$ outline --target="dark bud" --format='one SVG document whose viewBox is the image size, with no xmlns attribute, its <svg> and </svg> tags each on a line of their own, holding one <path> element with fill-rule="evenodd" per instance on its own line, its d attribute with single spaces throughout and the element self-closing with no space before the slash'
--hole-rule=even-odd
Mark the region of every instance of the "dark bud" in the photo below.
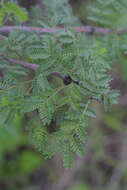
<svg viewBox="0 0 127 190">
<path fill-rule="evenodd" d="M 79 85 L 79 81 L 76 81 L 72 80 L 72 79 L 69 75 L 65 75 L 64 78 L 63 82 L 64 82 L 65 85 L 68 85 L 73 82 L 74 83 L 78 85 Z"/>
<path fill-rule="evenodd" d="M 69 85 L 72 81 L 71 77 L 69 75 L 65 75 L 64 80 L 63 81 L 65 85 Z"/>
</svg>

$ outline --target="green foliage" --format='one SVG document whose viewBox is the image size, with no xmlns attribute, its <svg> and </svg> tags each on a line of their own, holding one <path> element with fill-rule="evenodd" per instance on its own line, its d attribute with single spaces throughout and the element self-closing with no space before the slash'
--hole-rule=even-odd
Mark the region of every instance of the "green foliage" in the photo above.
<svg viewBox="0 0 127 190">
<path fill-rule="evenodd" d="M 5 14 L 7 14 L 6 17 L 8 14 L 8 18 L 13 15 L 17 21 L 18 20 L 20 22 L 25 22 L 27 19 L 27 15 L 25 11 L 23 10 L 13 2 L 8 2 L 4 4 L 4 1 L 1 1 L 0 4 L 1 8 L 0 9 L 0 27 L 3 23 L 3 16 L 4 18 Z"/>
<path fill-rule="evenodd" d="M 58 153 L 62 154 L 63 161 L 65 168 L 70 168 L 73 162 L 73 154 L 75 153 L 80 157 L 85 154 L 84 145 L 87 140 L 86 128 L 88 124 L 88 117 L 93 118 L 97 117 L 92 107 L 92 102 L 93 100 L 103 104 L 106 111 L 110 109 L 112 105 L 117 103 L 118 91 L 110 89 L 109 83 L 112 79 L 108 72 L 111 67 L 111 60 L 109 63 L 109 50 L 105 44 L 107 44 L 98 39 L 94 39 L 87 35 L 76 33 L 71 29 L 66 29 L 66 31 L 61 29 L 61 31 L 54 33 L 48 33 L 38 34 L 34 32 L 15 30 L 10 33 L 8 37 L 1 37 L 2 45 L 2 51 L 0 48 L 0 67 L 4 76 L 4 80 L 0 79 L 0 121 L 2 126 L 8 128 L 11 122 L 17 114 L 27 118 L 27 130 L 35 146 L 47 159 Z M 67 1 L 55 1 L 52 4 L 46 0 L 45 3 L 49 21 L 48 26 L 55 26 L 60 24 L 66 27 L 72 25 L 77 22 Z M 26 69 L 22 68 L 19 64 L 15 64 L 15 60 L 21 60 L 36 64 L 39 66 L 34 75 Z M 58 72 L 63 76 L 69 75 L 73 81 L 78 81 L 78 83 L 72 82 L 67 85 L 59 78 L 53 75 L 54 72 Z M 13 58 L 13 64 L 8 60 Z M 45 19 L 42 19 L 43 24 Z"/>
<path fill-rule="evenodd" d="M 10 2 L 7 2 L 5 6 L 5 10 L 7 11 L 8 15 L 12 14 L 16 17 L 17 17 L 18 20 L 22 22 L 26 21 L 27 19 L 27 14 L 20 8 L 18 8 L 20 7 L 15 4 Z"/>
<path fill-rule="evenodd" d="M 46 7 L 46 12 L 48 13 L 47 15 L 50 20 L 50 26 L 55 26 L 61 24 L 59 25 L 69 26 L 73 26 L 76 22 L 77 24 L 78 19 L 75 17 L 74 17 L 72 9 L 68 2 L 68 0 L 63 0 L 61 1 L 57 0 L 53 0 L 51 4 L 50 0 L 44 0 L 44 3 Z"/>
<path fill-rule="evenodd" d="M 107 27 L 113 30 L 114 31 L 118 31 L 123 29 L 127 27 L 127 14 L 126 9 L 127 5 L 127 1 L 123 0 L 115 0 L 101 1 L 97 0 L 90 6 L 89 7 L 89 11 L 88 20 L 89 20 L 98 25 L 98 24 L 103 27 Z M 126 33 L 125 33 L 121 35 L 116 35 L 113 33 L 108 35 L 105 37 L 106 41 L 105 40 L 106 44 L 105 45 L 110 53 L 109 54 L 111 55 L 111 59 L 115 62 L 113 63 L 118 63 L 119 71 L 121 75 L 123 80 L 127 80 L 126 69 L 127 65 L 126 65 L 127 43 L 127 37 Z"/>
<path fill-rule="evenodd" d="M 101 0 L 96 0 L 94 4 L 95 4 L 95 6 L 91 6 L 89 7 L 90 13 L 88 17 L 88 19 L 89 19 L 94 22 L 99 23 L 104 26 L 111 27 L 113 29 L 122 29 L 126 27 L 127 27 L 127 11 L 126 13 L 127 1 L 125 0 L 111 0 L 103 1 L 105 0 L 99 1 Z"/>
<path fill-rule="evenodd" d="M 65 168 L 71 168 L 73 161 L 72 153 L 71 148 L 69 144 L 65 144 L 63 152 L 63 164 Z"/>
</svg>

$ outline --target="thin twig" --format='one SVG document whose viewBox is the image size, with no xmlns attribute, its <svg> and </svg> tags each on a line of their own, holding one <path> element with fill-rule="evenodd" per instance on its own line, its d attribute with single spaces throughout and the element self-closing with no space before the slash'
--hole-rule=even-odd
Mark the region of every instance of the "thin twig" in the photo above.
<svg viewBox="0 0 127 190">
<path fill-rule="evenodd" d="M 11 63 L 18 63 L 25 67 L 26 68 L 30 69 L 34 71 L 36 71 L 39 66 L 40 65 L 35 64 L 31 64 L 31 63 L 20 60 L 18 60 L 10 58 L 3 58 L 6 60 Z M 66 75 L 64 75 L 61 73 L 57 71 L 50 73 L 50 75 L 53 75 L 60 78 L 64 81 L 66 79 Z"/>
<path fill-rule="evenodd" d="M 46 28 L 37 27 L 23 26 L 2 26 L 0 29 L 0 34 L 7 35 L 12 31 L 15 29 L 23 30 L 28 31 L 34 31 L 38 33 L 48 32 L 49 33 L 56 33 L 58 31 L 62 30 L 67 31 L 67 29 L 65 28 L 60 27 L 56 26 L 58 27 Z M 127 28 L 120 30 L 115 30 L 113 31 L 112 29 L 108 28 L 103 28 L 92 26 L 76 26 L 72 28 L 75 32 L 85 32 L 91 34 L 91 33 L 94 34 L 92 33 L 104 34 L 102 35 L 108 34 L 113 32 L 119 35 L 120 34 L 127 32 Z"/>
<path fill-rule="evenodd" d="M 3 58 L 6 60 L 11 63 L 18 63 L 25 67 L 26 68 L 36 71 L 39 66 L 40 65 L 35 64 L 31 64 L 31 63 L 20 60 L 13 59 L 9 58 Z"/>
</svg>

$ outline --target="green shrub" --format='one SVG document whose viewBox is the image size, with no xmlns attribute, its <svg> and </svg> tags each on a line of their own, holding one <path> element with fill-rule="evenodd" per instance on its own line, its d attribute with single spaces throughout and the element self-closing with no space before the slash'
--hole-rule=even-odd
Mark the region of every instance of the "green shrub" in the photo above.
<svg viewBox="0 0 127 190">
<path fill-rule="evenodd" d="M 34 31 L 26 31 L 19 29 L 14 30 L 6 37 L 2 35 L 0 37 L 0 68 L 4 77 L 0 81 L 0 125 L 9 129 L 13 119 L 20 116 L 26 118 L 26 122 L 25 125 L 30 136 L 37 149 L 47 158 L 52 156 L 60 152 L 62 155 L 64 166 L 67 168 L 71 168 L 73 161 L 73 153 L 76 153 L 80 157 L 85 154 L 84 145 L 87 140 L 87 133 L 88 117 L 95 118 L 96 114 L 91 102 L 96 101 L 101 104 L 104 104 L 105 111 L 111 109 L 112 104 L 116 104 L 119 93 L 115 90 L 111 90 L 109 84 L 112 78 L 108 71 L 111 69 L 113 56 L 114 56 L 114 48 L 111 48 L 109 40 L 110 36 L 104 38 L 100 37 L 95 38 L 87 34 L 81 33 L 76 33 L 71 26 L 81 25 L 75 17 L 67 0 L 56 0 L 51 4 L 49 0 L 45 1 L 47 17 L 43 17 L 40 13 L 38 7 L 32 8 L 30 13 L 32 16 L 32 12 L 36 12 L 37 19 L 28 16 L 28 25 L 32 24 L 32 26 L 48 26 L 46 27 L 62 26 L 66 28 L 59 30 L 54 33 L 45 32 L 39 34 Z M 25 12 L 13 3 L 1 4 L 3 9 L 9 14 L 12 14 L 21 21 L 26 21 L 27 17 Z M 23 64 L 27 67 L 31 66 L 29 63 L 33 64 L 34 73 L 21 65 Z M 4 11 L 0 18 L 3 19 Z M 21 24 L 17 19 L 17 25 Z"/>
</svg>

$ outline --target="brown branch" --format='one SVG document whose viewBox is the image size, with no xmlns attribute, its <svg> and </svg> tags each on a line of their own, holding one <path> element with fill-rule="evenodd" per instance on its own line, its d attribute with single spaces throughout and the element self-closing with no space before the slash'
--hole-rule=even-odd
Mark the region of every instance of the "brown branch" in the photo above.
<svg viewBox="0 0 127 190">
<path fill-rule="evenodd" d="M 4 59 L 11 63 L 18 63 L 25 67 L 26 68 L 36 71 L 39 66 L 40 65 L 34 64 L 32 64 L 21 60 L 17 60 L 9 58 L 5 58 L 4 56 Z"/>
<path fill-rule="evenodd" d="M 54 33 L 56 32 L 64 29 L 65 31 L 68 29 L 60 27 L 45 28 L 37 27 L 21 26 L 3 26 L 1 27 L 0 28 L 0 34 L 7 35 L 12 31 L 15 29 L 23 30 L 28 31 L 34 31 L 38 33 L 48 32 L 49 33 Z M 104 34 L 108 34 L 112 32 L 113 32 L 119 35 L 120 34 L 127 32 L 127 29 L 126 28 L 121 30 L 116 31 L 108 28 L 103 28 L 91 26 L 78 26 L 71 28 L 76 32 L 85 32 L 91 34 L 96 33 L 106 35 Z"/>
<path fill-rule="evenodd" d="M 40 65 L 35 64 L 31 64 L 31 63 L 20 60 L 17 60 L 9 58 L 3 58 L 6 60 L 11 63 L 18 63 L 22 65 L 24 67 L 30 69 L 34 71 L 36 71 L 39 66 Z M 53 75 L 60 78 L 64 81 L 66 79 L 66 75 L 64 76 L 65 75 L 61 75 L 63 74 L 57 71 L 53 72 L 49 75 Z"/>
<path fill-rule="evenodd" d="M 11 63 L 18 63 L 25 67 L 26 68 L 30 69 L 34 71 L 36 71 L 39 66 L 40 65 L 34 64 L 32 64 L 21 60 L 17 60 L 9 58 L 5 58 L 4 56 L 4 59 Z M 78 85 L 79 85 L 78 81 L 73 81 L 69 75 L 64 75 L 61 73 L 57 71 L 50 73 L 50 75 L 53 75 L 57 77 L 62 79 L 65 85 L 67 85 L 71 83 L 72 82 L 73 82 Z"/>
<path fill-rule="evenodd" d="M 46 32 L 50 33 L 54 33 L 60 30 L 60 27 L 46 28 L 35 27 L 21 26 L 4 26 L 0 28 L 0 34 L 7 35 L 15 29 L 23 30 L 28 31 L 34 31 L 38 33 Z"/>
</svg>

